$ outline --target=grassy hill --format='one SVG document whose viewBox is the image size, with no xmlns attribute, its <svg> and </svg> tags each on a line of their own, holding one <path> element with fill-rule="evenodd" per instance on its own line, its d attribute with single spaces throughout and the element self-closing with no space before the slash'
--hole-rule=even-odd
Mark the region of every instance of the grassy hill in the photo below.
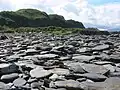
<svg viewBox="0 0 120 90">
<path fill-rule="evenodd" d="M 66 28 L 85 28 L 83 24 L 80 22 L 72 20 L 65 20 L 63 16 L 55 14 L 52 14 L 48 15 L 47 13 L 39 11 L 40 10 L 32 9 L 21 9 L 19 10 L 14 12 L 12 11 L 4 11 L 0 12 L 0 25 L 3 26 L 5 25 L 11 27 L 41 27 L 54 26 Z"/>
</svg>

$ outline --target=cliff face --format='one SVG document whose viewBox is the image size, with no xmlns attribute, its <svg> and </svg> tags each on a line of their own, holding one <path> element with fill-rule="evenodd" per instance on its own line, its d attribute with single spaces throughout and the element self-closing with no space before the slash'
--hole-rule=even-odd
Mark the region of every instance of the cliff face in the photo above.
<svg viewBox="0 0 120 90">
<path fill-rule="evenodd" d="M 56 26 L 66 28 L 85 28 L 83 24 L 80 22 L 72 20 L 65 20 L 63 16 L 55 14 L 48 15 L 47 13 L 39 11 L 40 10 L 32 9 L 21 9 L 15 12 L 11 11 L 4 11 L 0 12 L 0 25 L 2 26 L 4 25 L 12 27 L 43 27 L 52 26 Z"/>
</svg>

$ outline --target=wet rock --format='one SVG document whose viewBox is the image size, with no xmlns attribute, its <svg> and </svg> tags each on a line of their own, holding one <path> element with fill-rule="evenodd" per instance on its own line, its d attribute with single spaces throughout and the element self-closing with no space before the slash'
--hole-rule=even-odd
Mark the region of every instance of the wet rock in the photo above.
<svg viewBox="0 0 120 90">
<path fill-rule="evenodd" d="M 80 49 L 76 51 L 79 53 L 86 53 L 91 51 L 91 49 L 89 48 L 80 48 Z"/>
<path fill-rule="evenodd" d="M 29 49 L 25 52 L 27 56 L 28 55 L 32 55 L 39 54 L 39 52 L 37 50 L 33 49 Z"/>
<path fill-rule="evenodd" d="M 109 70 L 104 67 L 99 65 L 89 64 L 82 64 L 81 66 L 86 72 L 100 74 L 105 74 L 109 72 Z"/>
<path fill-rule="evenodd" d="M 64 61 L 73 59 L 72 58 L 72 56 L 67 56 L 65 57 L 60 57 L 59 60 Z"/>
<path fill-rule="evenodd" d="M 37 46 L 39 45 L 35 46 L 35 49 L 37 50 L 48 51 L 49 51 L 53 48 L 46 46 Z"/>
<path fill-rule="evenodd" d="M 43 68 L 36 68 L 30 71 L 31 78 L 32 77 L 39 78 L 43 78 L 51 75 L 52 73 L 50 71 L 42 69 Z"/>
<path fill-rule="evenodd" d="M 116 77 L 112 77 L 105 80 L 105 86 L 107 87 L 104 87 L 104 90 L 119 90 L 120 88 L 120 78 Z"/>
<path fill-rule="evenodd" d="M 19 87 L 21 87 L 25 85 L 26 84 L 26 80 L 22 79 L 23 78 L 19 78 L 13 81 L 14 86 Z"/>
<path fill-rule="evenodd" d="M 31 78 L 26 82 L 30 83 L 38 81 L 36 80 L 38 79 L 34 79 Z"/>
<path fill-rule="evenodd" d="M 58 55 L 52 54 L 46 54 L 42 55 L 35 55 L 33 56 L 39 59 L 39 60 L 46 59 L 53 59 L 58 57 Z"/>
<path fill-rule="evenodd" d="M 31 87 L 34 88 L 39 88 L 37 89 L 41 88 L 41 84 L 38 82 L 33 82 L 32 84 L 31 82 Z"/>
<path fill-rule="evenodd" d="M 109 45 L 99 45 L 91 49 L 94 51 L 100 51 L 104 50 L 109 49 Z"/>
<path fill-rule="evenodd" d="M 60 77 L 56 74 L 54 74 L 50 77 L 48 78 L 53 81 L 54 81 L 58 79 Z"/>
<path fill-rule="evenodd" d="M 75 73 L 85 73 L 86 71 L 82 68 L 80 63 L 78 62 L 76 63 L 74 63 L 68 64 L 69 69 L 73 71 Z"/>
<path fill-rule="evenodd" d="M 9 90 L 11 88 L 9 86 L 2 82 L 0 82 L 0 89 L 3 90 Z"/>
<path fill-rule="evenodd" d="M 94 63 L 94 64 L 99 65 L 108 65 L 106 64 L 116 65 L 114 63 L 107 61 L 97 61 L 95 62 Z"/>
<path fill-rule="evenodd" d="M 120 72 L 111 72 L 109 75 L 109 77 L 120 77 Z"/>
<path fill-rule="evenodd" d="M 60 88 L 66 88 L 68 90 L 72 89 L 73 90 L 81 90 L 82 88 L 82 87 L 78 81 L 71 80 L 67 80 L 65 81 L 58 81 L 54 82 L 55 86 L 59 87 Z"/>
<path fill-rule="evenodd" d="M 108 78 L 105 76 L 100 74 L 90 73 L 87 73 L 83 74 L 77 74 L 78 76 L 89 79 L 94 81 L 98 81 L 98 82 L 106 80 Z"/>
<path fill-rule="evenodd" d="M 103 84 L 105 83 L 99 82 L 93 83 L 89 82 L 84 82 L 82 83 L 84 87 L 83 90 L 109 90 L 104 88 L 107 87 Z"/>
<path fill-rule="evenodd" d="M 60 75 L 69 75 L 70 73 L 71 72 L 67 69 L 57 68 L 55 68 L 51 70 L 52 73 Z"/>
<path fill-rule="evenodd" d="M 15 64 L 0 64 L 0 74 L 6 74 L 18 72 L 19 70 L 18 66 Z"/>
<path fill-rule="evenodd" d="M 20 76 L 19 75 L 18 73 L 13 73 L 11 74 L 3 75 L 1 76 L 1 80 L 4 82 L 11 82 Z"/>
<path fill-rule="evenodd" d="M 13 56 L 9 56 L 7 59 L 8 62 L 14 62 L 19 60 L 20 59 L 19 55 L 11 55 Z"/>
<path fill-rule="evenodd" d="M 93 56 L 80 55 L 78 56 L 73 56 L 72 58 L 73 60 L 77 60 L 79 62 L 90 62 L 88 61 L 92 60 L 96 58 Z"/>
<path fill-rule="evenodd" d="M 107 60 L 115 63 L 120 63 L 120 55 L 116 55 L 118 54 L 114 55 L 110 55 L 110 58 Z"/>
<path fill-rule="evenodd" d="M 105 65 L 103 65 L 105 68 L 111 72 L 115 72 L 116 70 L 115 66 L 113 66 L 109 64 Z"/>
<path fill-rule="evenodd" d="M 64 88 L 57 89 L 51 88 L 45 88 L 45 90 L 67 90 Z"/>
</svg>

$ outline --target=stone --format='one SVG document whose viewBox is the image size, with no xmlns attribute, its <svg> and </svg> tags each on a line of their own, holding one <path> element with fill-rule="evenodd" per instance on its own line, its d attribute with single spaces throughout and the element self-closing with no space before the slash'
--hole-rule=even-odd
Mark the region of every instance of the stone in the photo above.
<svg viewBox="0 0 120 90">
<path fill-rule="evenodd" d="M 78 76 L 89 79 L 94 81 L 98 81 L 98 82 L 106 80 L 108 78 L 105 76 L 100 74 L 90 73 L 87 73 L 83 74 L 77 74 Z"/>
<path fill-rule="evenodd" d="M 77 81 L 82 82 L 88 80 L 85 78 L 78 78 Z"/>
<path fill-rule="evenodd" d="M 35 55 L 33 56 L 39 59 L 39 60 L 46 59 L 53 59 L 58 57 L 58 55 L 54 54 L 46 54 L 42 55 Z"/>
<path fill-rule="evenodd" d="M 41 87 L 40 83 L 36 82 L 32 82 L 34 83 L 31 83 L 31 87 L 34 88 L 40 88 Z"/>
<path fill-rule="evenodd" d="M 56 74 L 54 74 L 50 77 L 48 78 L 53 81 L 54 81 L 58 79 L 60 77 Z"/>
<path fill-rule="evenodd" d="M 34 47 L 36 48 L 34 49 L 39 50 L 45 51 L 49 51 L 53 48 L 46 46 L 40 46 L 38 45 Z"/>
<path fill-rule="evenodd" d="M 101 74 L 105 74 L 109 72 L 110 71 L 103 66 L 91 64 L 82 64 L 81 66 L 86 72 L 91 73 Z"/>
<path fill-rule="evenodd" d="M 93 56 L 80 55 L 78 56 L 73 56 L 72 58 L 73 60 L 77 60 L 79 62 L 88 62 L 96 58 Z"/>
<path fill-rule="evenodd" d="M 71 89 L 72 90 L 82 90 L 82 88 L 79 82 L 77 81 L 71 80 L 67 80 L 65 81 L 58 81 L 54 82 L 55 86 L 59 87 L 60 88 L 66 88 L 67 90 Z"/>
<path fill-rule="evenodd" d="M 27 82 L 30 83 L 36 82 L 38 80 L 36 79 L 32 78 L 34 79 L 30 78 Z"/>
<path fill-rule="evenodd" d="M 54 46 L 52 50 L 56 50 L 61 51 L 66 47 L 63 46 L 56 46 L 55 48 Z"/>
<path fill-rule="evenodd" d="M 42 68 L 38 68 L 40 67 L 36 68 L 30 71 L 30 73 L 31 77 L 40 78 L 44 78 L 49 76 L 53 73 L 51 71 L 45 70 Z"/>
<path fill-rule="evenodd" d="M 87 82 L 80 83 L 83 84 L 84 88 L 83 90 L 119 90 L 120 86 L 120 78 L 116 77 L 110 77 L 112 78 L 108 78 L 103 82 L 90 83 L 89 81 L 89 83 Z"/>
<path fill-rule="evenodd" d="M 83 53 L 90 52 L 90 48 L 81 48 L 76 51 L 79 53 Z"/>
<path fill-rule="evenodd" d="M 21 87 L 25 85 L 26 84 L 26 80 L 25 80 L 22 78 L 17 78 L 19 79 L 15 79 L 13 82 L 14 86 L 19 87 Z"/>
<path fill-rule="evenodd" d="M 65 57 L 60 57 L 59 60 L 64 61 L 72 59 L 72 57 L 71 56 L 67 56 Z"/>
<path fill-rule="evenodd" d="M 39 53 L 37 50 L 33 49 L 27 49 L 29 50 L 25 51 L 26 55 L 34 55 Z"/>
<path fill-rule="evenodd" d="M 0 74 L 6 74 L 18 72 L 19 70 L 18 66 L 15 64 L 0 64 Z"/>
<path fill-rule="evenodd" d="M 116 63 L 120 63 L 120 55 L 116 55 L 118 54 L 114 55 L 110 55 L 108 61 L 110 61 Z"/>
<path fill-rule="evenodd" d="M 106 65 L 102 65 L 111 72 L 115 72 L 116 70 L 115 66 L 110 65 L 112 64 L 108 64 Z"/>
<path fill-rule="evenodd" d="M 2 82 L 0 82 L 0 90 L 9 90 L 11 88 L 9 86 Z"/>
<path fill-rule="evenodd" d="M 67 90 L 64 88 L 55 89 L 53 88 L 45 88 L 45 90 Z"/>
<path fill-rule="evenodd" d="M 20 76 L 19 75 L 18 73 L 13 73 L 11 74 L 3 75 L 1 76 L 1 80 L 4 82 L 11 82 Z"/>
<path fill-rule="evenodd" d="M 107 79 L 106 79 L 104 83 L 105 86 L 103 90 L 119 90 L 120 88 L 120 78 L 116 77 L 112 77 Z"/>
<path fill-rule="evenodd" d="M 84 90 L 110 90 L 108 89 L 103 89 L 106 87 L 103 82 L 98 82 L 94 83 L 88 82 L 85 81 L 85 82 L 80 83 L 84 86 L 83 89 Z"/>
<path fill-rule="evenodd" d="M 11 55 L 13 56 L 9 56 L 7 59 L 7 61 L 11 62 L 16 61 L 18 61 L 20 59 L 19 55 Z"/>
<path fill-rule="evenodd" d="M 92 63 L 95 63 L 93 64 L 100 65 L 108 65 L 106 64 L 116 65 L 112 62 L 106 61 L 97 61 Z"/>
<path fill-rule="evenodd" d="M 109 75 L 109 77 L 120 77 L 120 72 L 111 72 Z"/>
<path fill-rule="evenodd" d="M 91 49 L 94 51 L 100 51 L 104 50 L 109 49 L 109 45 L 98 45 L 95 47 Z"/>
<path fill-rule="evenodd" d="M 85 73 L 86 71 L 82 68 L 80 63 L 78 62 L 74 63 L 72 63 L 67 65 L 69 68 L 71 70 L 75 73 Z"/>
<path fill-rule="evenodd" d="M 59 68 L 55 68 L 50 71 L 53 73 L 59 75 L 69 75 L 70 73 L 71 72 L 67 69 Z"/>
</svg>

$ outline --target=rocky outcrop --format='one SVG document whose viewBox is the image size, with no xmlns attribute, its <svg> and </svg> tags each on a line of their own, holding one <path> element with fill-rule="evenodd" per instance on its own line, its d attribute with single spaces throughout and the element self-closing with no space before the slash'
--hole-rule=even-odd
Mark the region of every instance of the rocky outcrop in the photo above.
<svg viewBox="0 0 120 90">
<path fill-rule="evenodd" d="M 120 88 L 120 35 L 98 35 L 96 36 L 92 35 L 92 36 L 77 34 L 66 35 L 60 36 L 47 35 L 42 33 L 16 33 L 14 34 L 6 34 L 4 35 L 8 37 L 4 39 L 0 39 L 0 89 L 3 90 L 119 90 Z"/>
</svg>

